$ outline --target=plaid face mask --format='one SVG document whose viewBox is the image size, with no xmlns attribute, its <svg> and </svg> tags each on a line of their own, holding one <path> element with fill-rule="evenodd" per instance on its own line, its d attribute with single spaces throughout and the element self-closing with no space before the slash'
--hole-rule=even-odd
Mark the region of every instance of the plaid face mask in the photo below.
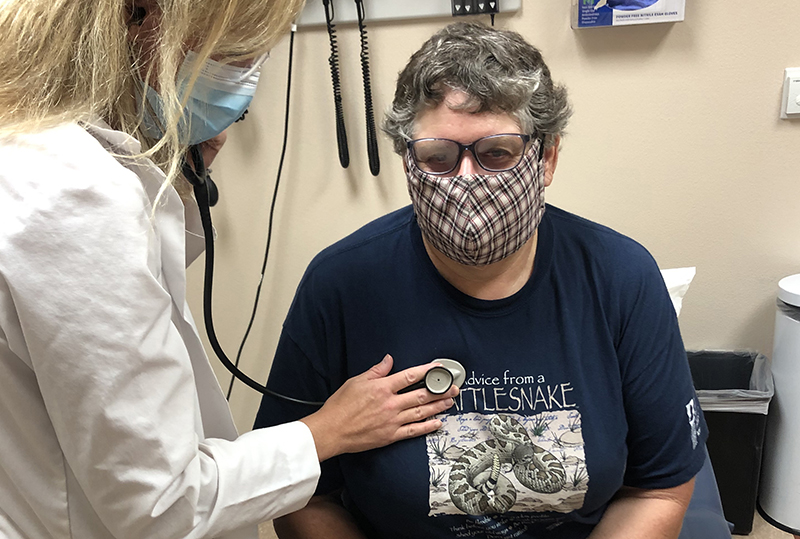
<svg viewBox="0 0 800 539">
<path fill-rule="evenodd" d="M 515 168 L 492 175 L 479 174 L 448 177 L 428 174 L 419 169 L 410 154 L 406 154 L 408 188 L 419 227 L 429 243 L 452 260 L 465 265 L 474 266 L 486 265 L 502 260 L 520 249 L 532 236 L 541 221 L 544 211 L 544 163 L 539 157 L 541 141 L 536 141 Z"/>
</svg>

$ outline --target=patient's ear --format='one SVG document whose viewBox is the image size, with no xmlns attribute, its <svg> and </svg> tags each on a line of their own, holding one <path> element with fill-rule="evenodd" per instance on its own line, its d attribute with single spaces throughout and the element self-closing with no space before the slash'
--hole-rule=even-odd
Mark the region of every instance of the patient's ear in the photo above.
<svg viewBox="0 0 800 539">
<path fill-rule="evenodd" d="M 545 169 L 544 172 L 544 183 L 545 187 L 549 187 L 553 180 L 554 173 L 557 167 L 561 137 L 556 135 L 553 145 L 546 148 L 545 147 L 543 161 Z"/>
</svg>

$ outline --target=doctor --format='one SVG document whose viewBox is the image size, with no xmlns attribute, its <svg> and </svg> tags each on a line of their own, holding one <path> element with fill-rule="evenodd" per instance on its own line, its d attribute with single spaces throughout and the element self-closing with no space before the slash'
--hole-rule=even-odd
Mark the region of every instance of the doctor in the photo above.
<svg viewBox="0 0 800 539">
<path fill-rule="evenodd" d="M 417 421 L 449 408 L 454 391 L 435 401 L 424 389 L 397 396 L 396 391 L 421 378 L 429 367 L 415 367 L 389 376 L 391 357 L 347 382 L 319 411 L 297 422 L 238 436 L 185 302 L 185 265 L 201 253 L 202 240 L 196 205 L 179 170 L 187 145 L 207 141 L 205 159 L 212 160 L 220 132 L 242 114 L 256 86 L 260 58 L 272 47 L 302 6 L 302 0 L 7 0 L 0 5 L 0 253 L 0 536 L 6 538 L 112 538 L 257 537 L 256 523 L 302 508 L 314 492 L 321 461 L 338 454 L 369 449 L 436 430 L 438 420 Z M 186 111 L 180 100 L 188 93 Z"/>
</svg>

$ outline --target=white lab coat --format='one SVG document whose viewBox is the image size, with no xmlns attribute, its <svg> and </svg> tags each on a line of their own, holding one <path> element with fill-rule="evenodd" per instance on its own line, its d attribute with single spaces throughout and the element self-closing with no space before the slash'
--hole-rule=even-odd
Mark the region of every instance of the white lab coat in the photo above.
<svg viewBox="0 0 800 539">
<path fill-rule="evenodd" d="M 168 189 L 152 219 L 152 203 L 165 175 L 149 161 L 120 162 L 107 149 L 131 155 L 140 151 L 138 141 L 95 120 L 85 128 L 73 123 L 0 143 L 0 538 L 98 538 L 257 537 L 256 523 L 302 508 L 312 495 L 320 472 L 311 432 L 299 422 L 237 436 L 227 404 L 205 354 L 185 301 L 185 265 L 202 251 L 202 237 L 196 205 L 184 205 L 174 188 Z"/>
</svg>

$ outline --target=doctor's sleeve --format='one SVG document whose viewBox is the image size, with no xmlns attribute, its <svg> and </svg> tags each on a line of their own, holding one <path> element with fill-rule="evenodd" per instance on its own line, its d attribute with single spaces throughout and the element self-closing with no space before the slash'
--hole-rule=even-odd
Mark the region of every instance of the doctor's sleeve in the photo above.
<svg viewBox="0 0 800 539">
<path fill-rule="evenodd" d="M 192 538 L 219 536 L 300 507 L 309 499 L 318 471 L 311 434 L 303 424 L 288 425 L 270 433 L 249 433 L 236 440 L 204 439 L 201 414 L 192 365 L 185 343 L 172 318 L 177 306 L 165 283 L 165 256 L 183 270 L 184 252 L 161 252 L 163 234 L 183 234 L 183 206 L 176 192 L 167 192 L 154 223 L 148 197 L 138 176 L 123 167 L 92 140 L 98 150 L 87 157 L 89 165 L 60 166 L 58 181 L 43 184 L 54 192 L 42 192 L 19 231 L 10 236 L 5 251 L 15 264 L 4 268 L 4 277 L 13 294 L 16 314 L 25 337 L 25 348 L 62 454 L 59 463 L 81 488 L 96 515 L 114 537 Z M 81 129 L 76 136 L 88 136 Z"/>
</svg>

